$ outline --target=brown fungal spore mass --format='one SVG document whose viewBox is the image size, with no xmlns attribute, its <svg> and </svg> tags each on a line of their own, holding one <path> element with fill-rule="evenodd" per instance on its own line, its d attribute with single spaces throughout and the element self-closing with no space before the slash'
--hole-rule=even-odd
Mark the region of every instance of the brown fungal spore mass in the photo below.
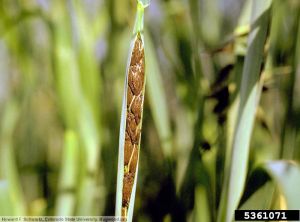
<svg viewBox="0 0 300 222">
<path fill-rule="evenodd" d="M 134 182 L 135 177 L 139 153 L 139 148 L 141 129 L 142 122 L 141 119 L 143 108 L 144 90 L 145 70 L 145 66 L 144 49 L 142 39 L 140 33 L 138 33 L 135 41 L 131 57 L 129 71 L 128 69 L 127 102 L 126 123 L 126 127 L 124 149 L 124 171 L 122 195 L 122 206 L 123 208 L 122 213 L 127 212 Z"/>
<path fill-rule="evenodd" d="M 129 202 L 130 198 L 131 191 L 134 181 L 134 174 L 129 172 L 130 173 L 125 174 L 123 180 L 123 184 L 127 184 L 127 186 L 123 186 L 123 195 L 122 206 L 124 207 L 128 207 Z"/>
</svg>

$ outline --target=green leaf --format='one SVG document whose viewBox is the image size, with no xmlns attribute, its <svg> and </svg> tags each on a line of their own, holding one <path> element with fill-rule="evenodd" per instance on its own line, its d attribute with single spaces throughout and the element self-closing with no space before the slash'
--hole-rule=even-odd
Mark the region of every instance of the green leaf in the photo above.
<svg viewBox="0 0 300 222">
<path fill-rule="evenodd" d="M 211 221 L 210 216 L 210 212 L 208 200 L 207 198 L 208 198 L 207 192 L 204 186 L 202 185 L 198 185 L 195 190 L 195 206 L 194 210 L 193 221 L 198 222 L 207 222 Z"/>
<path fill-rule="evenodd" d="M 275 192 L 275 187 L 273 182 L 268 182 L 261 187 L 247 199 L 245 203 L 238 209 L 243 210 L 266 210 L 270 209 L 271 204 L 273 196 L 274 190 Z"/>
<path fill-rule="evenodd" d="M 289 161 L 272 161 L 265 164 L 264 168 L 278 185 L 281 191 L 285 197 L 287 202 L 288 209 L 300 210 L 300 203 L 299 199 L 300 195 L 300 169 L 299 165 L 295 162 Z"/>
<path fill-rule="evenodd" d="M 72 131 L 67 131 L 65 134 L 64 150 L 63 150 L 61 170 L 60 174 L 59 187 L 59 194 L 58 199 L 56 205 L 56 216 L 72 216 L 74 213 L 76 201 L 75 192 L 77 183 L 78 163 L 79 159 L 78 158 L 78 139 L 76 133 Z M 69 191 L 74 191 L 72 192 L 67 192 Z"/>
<path fill-rule="evenodd" d="M 89 22 L 87 18 L 84 10 L 84 6 L 82 1 L 75 1 L 70 4 L 76 16 L 72 16 L 73 23 L 75 23 L 74 27 L 74 31 L 78 37 L 78 50 L 76 53 L 76 58 L 78 62 L 78 68 L 80 72 L 80 80 L 82 91 L 85 97 L 92 109 L 95 119 L 98 120 L 99 113 L 100 107 L 98 101 L 98 97 L 101 87 L 100 70 L 98 67 L 97 60 L 94 54 L 94 50 L 96 46 L 96 38 L 94 37 L 93 28 Z"/>
<path fill-rule="evenodd" d="M 3 115 L 1 119 L 0 144 L 0 180 L 4 180 L 6 182 L 1 182 L 0 186 L 1 192 L 7 192 L 0 200 L 1 201 L 0 205 L 9 205 L 3 208 L 4 213 L 11 212 L 10 216 L 11 215 L 25 215 L 26 210 L 25 207 L 25 202 L 23 198 L 22 188 L 21 188 L 16 162 L 13 144 L 13 132 L 15 128 L 19 115 L 19 108 L 14 100 L 11 100 L 6 106 Z M 7 203 L 3 202 L 7 200 Z"/>
<path fill-rule="evenodd" d="M 0 216 L 13 215 L 14 215 L 14 205 L 10 196 L 8 184 L 9 183 L 5 180 L 0 180 Z"/>
<path fill-rule="evenodd" d="M 151 39 L 146 32 L 145 39 L 146 39 L 145 52 L 147 60 L 146 61 L 147 84 L 147 94 L 149 101 L 151 110 L 160 141 L 162 145 L 163 152 L 165 157 L 169 157 L 172 153 L 171 132 L 170 119 L 166 100 L 166 96 L 164 90 L 164 84 L 161 75 L 157 59 L 155 53 L 153 44 Z"/>
<path fill-rule="evenodd" d="M 269 20 L 269 10 L 271 1 L 262 1 L 256 0 L 253 5 L 252 14 L 252 26 L 248 41 L 248 47 L 242 74 L 241 87 L 238 109 L 234 134 L 231 146 L 232 146 L 231 154 L 226 161 L 230 163 L 229 172 L 225 172 L 226 177 L 224 183 L 218 217 L 218 221 L 232 222 L 234 211 L 237 207 L 243 192 L 247 173 L 247 168 L 249 153 L 251 134 L 254 123 L 256 111 L 260 97 L 262 88 L 262 80 L 260 76 L 263 52 L 266 39 Z"/>
</svg>

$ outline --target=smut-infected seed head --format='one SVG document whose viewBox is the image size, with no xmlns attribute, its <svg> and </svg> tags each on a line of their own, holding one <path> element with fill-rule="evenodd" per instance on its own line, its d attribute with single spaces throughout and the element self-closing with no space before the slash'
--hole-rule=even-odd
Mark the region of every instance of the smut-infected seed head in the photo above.
<svg viewBox="0 0 300 222">
<path fill-rule="evenodd" d="M 135 141 L 137 125 L 135 121 L 135 115 L 130 112 L 128 113 L 127 114 L 126 127 L 126 131 L 131 139 L 131 141 Z"/>
<path fill-rule="evenodd" d="M 129 140 L 125 140 L 125 144 L 124 155 L 124 164 L 127 165 L 128 165 L 129 161 L 133 151 L 133 146 L 130 140 L 128 141 Z"/>
<path fill-rule="evenodd" d="M 122 216 L 126 215 L 126 213 L 129 203 L 132 191 L 134 180 L 135 174 L 137 170 L 137 166 L 139 153 L 139 146 L 140 136 L 141 132 L 140 127 L 143 99 L 143 95 L 145 68 L 144 49 L 142 39 L 140 34 L 138 32 L 136 40 L 134 44 L 133 51 L 131 55 L 130 66 L 128 70 L 127 101 L 126 130 L 125 134 L 124 155 L 124 171 L 122 195 Z"/>
<path fill-rule="evenodd" d="M 131 103 L 133 98 L 133 94 L 131 89 L 129 86 L 127 89 L 127 107 L 128 109 Z"/>
<path fill-rule="evenodd" d="M 125 141 L 131 141 L 131 139 L 128 133 L 127 132 L 126 130 L 125 135 Z"/>
<path fill-rule="evenodd" d="M 129 172 L 130 173 L 126 173 L 124 174 L 123 183 L 123 195 L 122 206 L 124 207 L 128 207 L 128 206 L 130 199 L 132 189 L 134 181 L 134 174 Z"/>
<path fill-rule="evenodd" d="M 143 96 L 141 93 L 139 96 L 135 98 L 132 104 L 131 109 L 131 110 L 135 117 L 136 123 L 138 125 L 140 121 L 141 117 L 142 107 Z"/>
<path fill-rule="evenodd" d="M 140 62 L 140 60 L 144 58 L 144 53 L 143 44 L 140 34 L 138 34 L 137 39 L 136 39 L 132 54 L 131 58 L 131 62 L 130 65 L 134 65 Z"/>
<path fill-rule="evenodd" d="M 129 86 L 131 89 L 134 95 L 139 95 L 143 88 L 144 80 L 144 73 L 141 69 L 140 65 L 134 65 L 136 66 L 131 66 L 129 70 L 128 80 Z"/>
<path fill-rule="evenodd" d="M 133 153 L 130 164 L 129 172 L 135 174 L 137 165 L 138 157 L 138 150 L 137 146 L 134 146 L 133 151 Z"/>
</svg>

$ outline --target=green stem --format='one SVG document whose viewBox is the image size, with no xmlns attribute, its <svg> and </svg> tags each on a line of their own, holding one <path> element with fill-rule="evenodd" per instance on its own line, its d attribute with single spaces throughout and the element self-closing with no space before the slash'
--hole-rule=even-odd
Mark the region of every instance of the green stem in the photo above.
<svg viewBox="0 0 300 222">
<path fill-rule="evenodd" d="M 143 31 L 144 21 L 144 9 L 143 5 L 139 2 L 138 1 L 137 10 L 135 25 L 133 31 L 133 33 L 134 35 L 138 33 L 138 32 L 142 32 Z"/>
</svg>

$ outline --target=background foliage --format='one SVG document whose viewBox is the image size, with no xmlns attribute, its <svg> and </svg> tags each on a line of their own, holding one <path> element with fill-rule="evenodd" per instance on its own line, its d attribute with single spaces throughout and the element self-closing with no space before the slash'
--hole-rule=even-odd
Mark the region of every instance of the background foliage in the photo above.
<svg viewBox="0 0 300 222">
<path fill-rule="evenodd" d="M 300 193 L 295 188 L 300 186 L 300 133 L 300 56 L 300 0 L 280 1 L 238 0 L 152 0 L 145 14 L 146 73 L 147 79 L 139 173 L 135 205 L 134 221 L 232 221 L 233 209 L 300 209 Z M 136 6 L 136 0 L 0 0 L 0 215 L 114 215 L 117 170 L 118 140 L 124 77 Z"/>
</svg>

